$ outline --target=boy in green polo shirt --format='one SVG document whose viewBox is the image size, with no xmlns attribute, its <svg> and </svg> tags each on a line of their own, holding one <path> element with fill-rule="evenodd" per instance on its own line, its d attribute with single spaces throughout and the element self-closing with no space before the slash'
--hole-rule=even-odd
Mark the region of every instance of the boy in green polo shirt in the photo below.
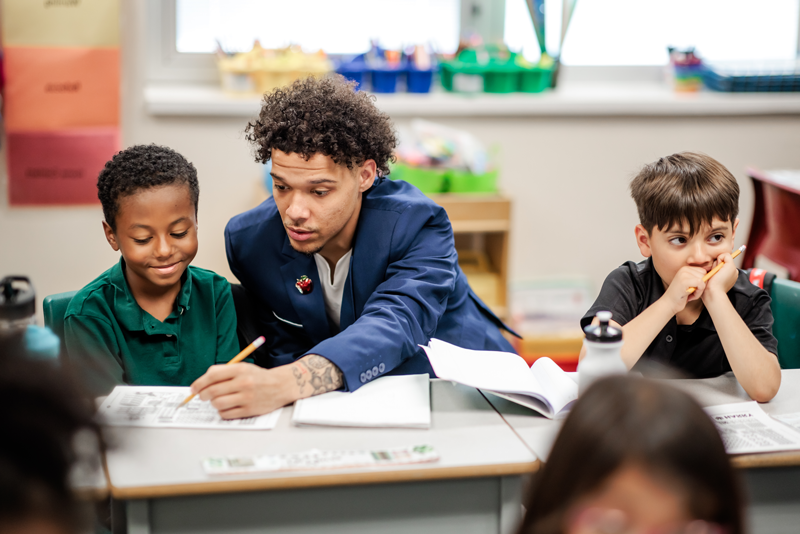
<svg viewBox="0 0 800 534">
<path fill-rule="evenodd" d="M 103 229 L 110 246 L 122 254 L 119 262 L 77 293 L 70 303 L 65 316 L 65 337 L 69 359 L 94 395 L 107 394 L 117 384 L 150 385 L 189 385 L 215 363 L 225 363 L 237 354 L 236 317 L 229 282 L 210 271 L 189 266 L 197 252 L 197 211 L 199 191 L 196 169 L 182 156 L 169 148 L 152 145 L 137 145 L 116 154 L 100 173 L 98 180 L 98 194 L 104 213 Z"/>
</svg>

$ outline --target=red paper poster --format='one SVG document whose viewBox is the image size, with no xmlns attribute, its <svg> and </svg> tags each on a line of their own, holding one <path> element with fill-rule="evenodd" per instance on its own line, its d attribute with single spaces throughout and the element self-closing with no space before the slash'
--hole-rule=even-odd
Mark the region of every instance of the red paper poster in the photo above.
<svg viewBox="0 0 800 534">
<path fill-rule="evenodd" d="M 66 130 L 59 132 L 7 132 L 8 159 L 9 199 L 11 205 L 94 204 L 98 202 L 96 185 L 99 172 L 119 149 L 119 138 L 118 127 Z"/>
<path fill-rule="evenodd" d="M 4 64 L 6 83 L 4 99 L 5 126 L 7 131 L 52 131 L 64 128 L 99 126 L 110 126 L 119 124 L 119 50 L 108 48 L 33 48 L 9 47 L 4 50 Z"/>
</svg>

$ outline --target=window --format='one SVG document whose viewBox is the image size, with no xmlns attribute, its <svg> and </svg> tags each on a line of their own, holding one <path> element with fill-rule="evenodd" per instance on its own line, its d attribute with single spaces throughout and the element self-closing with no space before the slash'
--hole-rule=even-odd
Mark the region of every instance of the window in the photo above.
<svg viewBox="0 0 800 534">
<path fill-rule="evenodd" d="M 249 51 L 257 38 L 265 48 L 279 48 L 295 43 L 310 51 L 321 49 L 330 54 L 359 54 L 369 50 L 371 40 L 376 40 L 383 48 L 396 49 L 415 44 L 430 44 L 434 50 L 446 53 L 454 53 L 459 43 L 460 0 L 293 0 L 289 2 L 282 0 L 176 0 L 176 49 L 178 53 L 214 53 L 218 40 L 226 52 Z"/>
<path fill-rule="evenodd" d="M 667 46 L 695 47 L 702 58 L 709 61 L 750 60 L 790 60 L 796 57 L 798 49 L 798 21 L 800 17 L 800 0 L 579 0 L 576 6 L 565 40 L 561 60 L 564 65 L 586 66 L 663 65 L 667 63 Z M 512 49 L 521 50 L 530 59 L 539 58 L 538 46 L 524 0 L 506 0 L 505 39 Z M 546 27 L 560 28 L 561 0 L 545 0 Z M 546 36 L 547 50 L 558 55 L 560 31 L 551 31 Z"/>
</svg>

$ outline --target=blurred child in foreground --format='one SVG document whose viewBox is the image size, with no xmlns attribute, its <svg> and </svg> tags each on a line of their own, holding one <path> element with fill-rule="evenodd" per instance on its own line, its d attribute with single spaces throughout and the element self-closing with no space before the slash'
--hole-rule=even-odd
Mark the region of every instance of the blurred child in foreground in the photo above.
<svg viewBox="0 0 800 534">
<path fill-rule="evenodd" d="M 4 342 L 0 346 L 0 426 L 4 434 L 0 442 L 0 534 L 73 534 L 86 531 L 91 525 L 91 503 L 77 499 L 73 487 L 82 473 L 94 473 L 100 468 L 98 430 L 92 419 L 93 409 L 90 399 L 74 386 L 67 373 L 50 362 L 34 361 Z"/>
<path fill-rule="evenodd" d="M 623 534 L 643 532 L 665 534 L 743 534 L 742 501 L 738 481 L 714 424 L 699 405 L 685 393 L 662 383 L 634 377 L 611 377 L 597 382 L 577 401 L 555 441 L 549 458 L 535 478 L 532 493 L 519 534 Z"/>
</svg>

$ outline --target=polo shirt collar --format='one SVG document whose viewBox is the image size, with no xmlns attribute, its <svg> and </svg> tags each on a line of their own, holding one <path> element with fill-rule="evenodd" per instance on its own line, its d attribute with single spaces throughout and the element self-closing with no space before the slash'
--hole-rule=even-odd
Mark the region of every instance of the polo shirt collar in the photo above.
<svg viewBox="0 0 800 534">
<path fill-rule="evenodd" d="M 129 331 L 146 331 L 145 324 L 147 318 L 151 323 L 153 319 L 145 317 L 145 313 L 135 300 L 125 277 L 125 260 L 120 256 L 120 261 L 112 268 L 109 277 L 110 281 L 116 290 L 113 305 L 114 313 L 118 321 Z M 187 267 L 181 279 L 181 289 L 176 299 L 175 309 L 167 319 L 173 318 L 181 315 L 190 309 L 189 303 L 193 284 L 191 270 Z"/>
<path fill-rule="evenodd" d="M 663 282 L 655 269 L 651 258 L 647 258 L 646 263 L 646 269 L 648 269 L 650 274 L 650 293 L 645 308 L 656 302 L 660 298 L 664 295 L 665 291 Z M 716 331 L 714 324 L 706 308 L 704 307 L 695 322 L 691 325 L 678 325 L 688 329 L 701 328 L 713 331 Z M 677 324 L 677 320 L 674 316 L 671 320 Z"/>
</svg>

